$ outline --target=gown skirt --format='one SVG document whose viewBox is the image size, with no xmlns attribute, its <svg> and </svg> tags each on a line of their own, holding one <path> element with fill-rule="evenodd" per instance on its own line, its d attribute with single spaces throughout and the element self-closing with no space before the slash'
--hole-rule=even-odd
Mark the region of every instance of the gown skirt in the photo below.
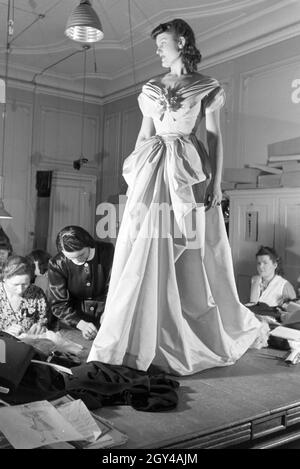
<svg viewBox="0 0 300 469">
<path fill-rule="evenodd" d="M 167 133 L 151 137 L 138 147 L 124 162 L 123 175 L 128 185 L 127 200 L 116 245 L 109 290 L 100 328 L 92 346 L 88 359 L 113 364 L 119 364 L 146 371 L 152 363 L 173 375 L 189 375 L 211 367 L 231 365 L 245 353 L 249 347 L 259 348 L 267 344 L 268 326 L 257 319 L 253 313 L 240 303 L 236 287 L 230 247 L 220 206 L 205 211 L 204 198 L 207 178 L 204 161 L 207 155 L 204 146 L 193 134 Z"/>
</svg>

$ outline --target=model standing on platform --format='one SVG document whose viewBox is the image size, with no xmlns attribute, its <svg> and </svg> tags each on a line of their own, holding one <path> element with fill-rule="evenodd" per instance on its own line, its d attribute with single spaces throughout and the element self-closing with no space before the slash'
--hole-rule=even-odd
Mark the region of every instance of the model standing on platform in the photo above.
<svg viewBox="0 0 300 469">
<path fill-rule="evenodd" d="M 146 370 L 152 364 L 159 366 L 169 373 L 180 375 L 188 375 L 211 367 L 231 365 L 250 347 L 265 345 L 268 326 L 258 321 L 252 312 L 240 303 L 235 285 L 231 254 L 220 205 L 222 197 L 221 182 L 223 152 L 219 121 L 220 109 L 224 102 L 224 92 L 217 80 L 195 72 L 202 56 L 195 45 L 194 33 L 187 23 L 179 18 L 160 25 L 152 32 L 163 67 L 170 69 L 166 75 L 151 80 L 144 85 L 138 100 L 143 116 L 142 124 L 134 151 L 124 162 L 123 175 L 128 185 L 128 198 L 116 246 L 109 291 L 100 329 L 95 339 L 88 359 Z M 208 152 L 194 134 L 202 118 L 206 124 Z"/>
</svg>

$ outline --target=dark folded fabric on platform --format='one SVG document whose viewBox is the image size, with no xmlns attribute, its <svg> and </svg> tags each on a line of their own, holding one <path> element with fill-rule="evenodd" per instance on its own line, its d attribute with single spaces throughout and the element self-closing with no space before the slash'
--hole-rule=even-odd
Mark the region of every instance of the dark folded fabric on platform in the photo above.
<svg viewBox="0 0 300 469">
<path fill-rule="evenodd" d="M 73 398 L 82 400 L 89 409 L 96 409 L 104 406 L 123 405 L 131 405 L 135 410 L 155 412 L 174 409 L 178 403 L 177 389 L 179 385 L 177 381 L 167 378 L 165 374 L 157 372 L 153 374 L 136 370 L 123 366 L 105 364 L 98 362 L 90 362 L 72 368 L 73 375 L 64 374 L 43 363 L 30 363 L 19 385 L 11 395 L 3 395 L 3 399 L 10 404 L 19 404 L 42 400 L 51 400 L 56 399 L 66 394 L 70 394 Z"/>
<path fill-rule="evenodd" d="M 178 396 L 176 390 L 179 386 L 178 382 L 172 379 L 167 378 L 163 372 L 155 375 L 133 369 L 120 365 L 112 365 L 94 361 L 72 369 L 73 376 L 69 375 L 65 377 L 67 392 L 75 398 L 79 398 L 83 400 L 89 409 L 94 409 L 105 406 L 118 405 L 130 405 L 137 410 L 150 412 L 169 410 L 175 408 L 178 402 Z"/>
</svg>

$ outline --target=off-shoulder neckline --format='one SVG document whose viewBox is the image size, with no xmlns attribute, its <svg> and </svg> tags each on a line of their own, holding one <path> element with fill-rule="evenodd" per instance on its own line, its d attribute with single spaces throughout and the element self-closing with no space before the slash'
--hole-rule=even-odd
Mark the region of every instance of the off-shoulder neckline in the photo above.
<svg viewBox="0 0 300 469">
<path fill-rule="evenodd" d="M 148 85 L 154 86 L 160 89 L 160 90 L 173 89 L 180 91 L 183 89 L 187 88 L 192 87 L 202 81 L 209 81 L 213 82 L 216 81 L 214 78 L 207 76 L 199 74 L 201 76 L 195 80 L 189 83 L 179 82 L 173 86 L 169 86 L 166 84 L 164 84 L 161 80 L 154 78 L 146 82 L 143 87 L 147 86 Z"/>
</svg>

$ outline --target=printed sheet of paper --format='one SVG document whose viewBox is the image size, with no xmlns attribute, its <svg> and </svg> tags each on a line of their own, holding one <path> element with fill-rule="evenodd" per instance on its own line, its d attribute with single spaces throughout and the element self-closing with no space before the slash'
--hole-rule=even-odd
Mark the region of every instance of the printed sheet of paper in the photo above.
<svg viewBox="0 0 300 469">
<path fill-rule="evenodd" d="M 59 413 L 82 435 L 83 439 L 88 441 L 93 442 L 101 435 L 101 431 L 94 419 L 85 405 L 82 400 L 75 400 L 75 401 L 63 404 L 56 407 Z"/>
<path fill-rule="evenodd" d="M 47 401 L 40 401 L 27 404 L 0 408 L 0 430 L 9 441 L 14 448 L 19 449 L 26 449 L 35 448 L 46 445 L 63 441 L 71 441 L 82 440 L 82 435 L 76 430 L 72 426 L 58 411 L 54 406 Z"/>
</svg>

